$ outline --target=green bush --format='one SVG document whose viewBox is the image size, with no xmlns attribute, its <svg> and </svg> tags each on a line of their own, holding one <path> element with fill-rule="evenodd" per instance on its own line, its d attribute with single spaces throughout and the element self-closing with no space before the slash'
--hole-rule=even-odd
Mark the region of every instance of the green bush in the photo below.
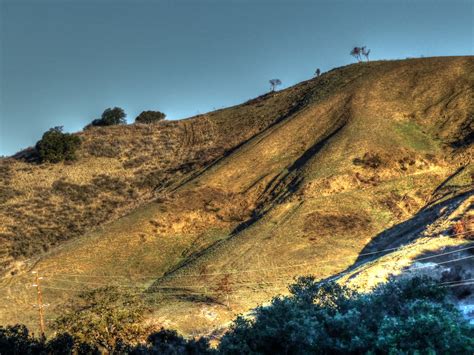
<svg viewBox="0 0 474 355">
<path fill-rule="evenodd" d="M 56 320 L 54 324 L 55 329 L 61 333 L 67 333 L 87 344 L 99 346 L 109 351 L 113 351 L 119 342 L 133 343 L 142 335 L 147 332 L 147 328 L 143 325 L 145 306 L 140 297 L 126 292 L 120 292 L 116 287 L 104 287 L 88 291 L 85 291 L 78 295 Z"/>
<path fill-rule="evenodd" d="M 0 354 L 42 354 L 89 354 L 91 355 L 100 354 L 97 347 L 86 344 L 66 333 L 62 333 L 57 335 L 49 341 L 41 337 L 40 338 L 34 337 L 24 325 L 15 325 L 13 326 L 0 327 Z"/>
<path fill-rule="evenodd" d="M 102 114 L 100 119 L 94 119 L 89 125 L 85 127 L 86 129 L 92 126 L 108 126 L 115 125 L 126 124 L 126 114 L 122 108 L 118 107 L 112 108 L 107 108 Z"/>
<path fill-rule="evenodd" d="M 138 123 L 147 123 L 145 124 L 158 122 L 165 119 L 166 115 L 163 113 L 159 111 L 143 111 L 136 117 L 135 122 Z"/>
<path fill-rule="evenodd" d="M 71 134 L 62 132 L 62 127 L 58 127 L 51 128 L 51 129 L 44 133 L 41 140 L 36 143 L 36 150 L 41 162 L 48 162 L 57 163 L 63 161 L 70 161 L 76 159 L 76 150 L 80 147 L 81 141 L 79 137 Z"/>
<path fill-rule="evenodd" d="M 30 336 L 26 327 L 19 325 L 4 328 L 0 326 L 0 354 L 87 353 L 96 353 L 101 349 L 120 354 L 351 354 L 472 354 L 474 350 L 474 330 L 449 301 L 448 289 L 439 287 L 433 280 L 426 277 L 401 280 L 392 280 L 369 293 L 359 293 L 334 283 L 318 283 L 311 277 L 301 277 L 289 288 L 291 296 L 274 298 L 269 306 L 258 307 L 251 316 L 239 316 L 222 339 L 218 349 L 211 349 L 207 338 L 185 339 L 175 331 L 162 329 L 149 335 L 145 343 L 137 340 L 143 337 L 144 304 L 139 299 L 110 287 L 84 292 L 55 323 L 60 335 L 48 341 Z"/>
<path fill-rule="evenodd" d="M 120 349 L 122 353 L 137 354 L 169 354 L 204 355 L 216 353 L 216 352 L 210 349 L 210 345 L 207 338 L 199 338 L 198 340 L 190 339 L 189 340 L 185 339 L 174 330 L 168 330 L 161 328 L 160 331 L 153 333 L 148 336 L 146 344 L 133 347 L 125 346 Z"/>
<path fill-rule="evenodd" d="M 224 354 L 248 354 L 252 353 L 269 354 L 355 354 L 376 353 L 411 354 L 420 353 L 424 354 L 445 353 L 472 354 L 474 347 L 474 332 L 455 307 L 447 301 L 446 290 L 436 286 L 434 282 L 427 278 L 417 278 L 401 281 L 392 281 L 377 288 L 373 293 L 359 294 L 336 284 L 318 284 L 311 278 L 306 277 L 298 280 L 297 284 L 289 288 L 293 296 L 275 298 L 269 307 L 258 307 L 253 318 L 239 316 L 222 340 L 219 349 Z"/>
</svg>

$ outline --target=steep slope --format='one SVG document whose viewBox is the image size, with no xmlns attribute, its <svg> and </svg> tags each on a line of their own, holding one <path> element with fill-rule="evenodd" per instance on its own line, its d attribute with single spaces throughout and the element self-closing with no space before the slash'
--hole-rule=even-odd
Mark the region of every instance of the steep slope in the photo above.
<svg viewBox="0 0 474 355">
<path fill-rule="evenodd" d="M 448 287 L 452 289 L 453 299 L 466 316 L 474 323 L 474 283 L 473 279 L 474 261 L 474 197 L 472 193 L 459 193 L 453 197 L 429 206 L 410 219 L 393 227 L 377 236 L 362 252 L 356 262 L 346 270 L 335 277 L 339 282 L 362 291 L 370 291 L 374 287 L 392 277 L 411 277 L 419 275 L 427 275 L 436 279 L 441 287 Z"/>
<path fill-rule="evenodd" d="M 103 223 L 114 220 L 146 201 L 154 200 L 159 192 L 171 190 L 197 172 L 275 122 L 282 119 L 295 109 L 295 104 L 301 105 L 310 87 L 303 84 L 282 93 L 271 93 L 239 106 L 213 112 L 183 121 L 167 121 L 151 125 L 136 125 L 108 127 L 97 127 L 78 133 L 83 141 L 77 162 L 66 164 L 38 164 L 31 162 L 32 150 L 28 149 L 11 158 L 0 159 L 0 242 L 2 253 L 0 257 L 0 272 L 14 272 L 25 258 L 37 256 L 51 247 L 82 234 Z"/>
<path fill-rule="evenodd" d="M 267 95 L 238 106 L 180 122 L 167 122 L 160 125 L 105 128 L 84 132 L 84 147 L 78 162 L 71 166 L 35 166 L 13 159 L 2 162 L 7 175 L 5 181 L 22 181 L 13 187 L 19 192 L 2 205 L 4 243 L 15 250 L 26 234 L 43 242 L 49 240 L 48 228 L 57 232 L 51 241 L 58 243 L 73 221 L 81 225 L 65 239 L 82 234 L 97 225 L 101 226 L 53 249 L 38 259 L 25 259 L 14 265 L 17 254 L 10 252 L 5 258 L 5 265 L 13 271 L 2 281 L 7 301 L 0 308 L 0 322 L 5 323 L 19 321 L 34 325 L 34 310 L 30 309 L 35 294 L 23 286 L 31 277 L 26 271 L 33 267 L 45 276 L 44 294 L 51 306 L 50 317 L 60 312 L 63 302 L 82 290 L 111 284 L 146 295 L 155 311 L 148 316 L 159 324 L 176 328 L 188 334 L 206 333 L 223 325 L 238 312 L 244 312 L 284 290 L 293 277 L 303 274 L 326 278 L 351 268 L 371 242 L 386 229 L 408 220 L 428 204 L 441 203 L 455 195 L 472 193 L 472 139 L 474 112 L 474 57 L 454 57 L 365 63 L 344 67 L 277 93 Z M 118 158 L 90 157 L 96 142 L 105 142 L 118 150 Z M 75 200 L 77 187 L 94 186 L 86 204 Z M 103 211 L 107 198 L 116 203 L 108 215 L 90 219 Z M 54 181 L 66 177 L 58 200 Z M 65 202 L 75 213 L 58 214 Z M 115 179 L 126 184 L 111 188 L 110 181 Z M 34 224 L 28 222 L 32 215 L 42 217 Z M 389 238 L 391 242 L 405 235 L 396 233 Z"/>
</svg>

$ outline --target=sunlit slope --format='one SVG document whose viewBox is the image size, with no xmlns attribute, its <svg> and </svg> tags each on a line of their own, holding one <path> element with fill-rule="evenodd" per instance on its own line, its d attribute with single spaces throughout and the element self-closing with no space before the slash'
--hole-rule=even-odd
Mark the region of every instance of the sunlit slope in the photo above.
<svg viewBox="0 0 474 355">
<path fill-rule="evenodd" d="M 214 297 L 225 303 L 218 285 L 229 282 L 233 299 L 230 312 L 243 311 L 276 293 L 284 291 L 286 285 L 294 276 L 310 273 L 322 278 L 330 276 L 352 265 L 360 251 L 377 235 L 389 227 L 410 217 L 437 196 L 432 193 L 460 167 L 466 167 L 458 174 L 456 187 L 464 191 L 472 189 L 472 144 L 453 151 L 449 143 L 462 141 L 472 130 L 473 110 L 472 61 L 460 61 L 450 68 L 441 58 L 428 67 L 424 61 L 386 63 L 385 71 L 372 73 L 342 90 L 323 103 L 305 109 L 261 139 L 245 146 L 246 156 L 259 157 L 245 165 L 243 155 L 225 161 L 206 176 L 206 186 L 230 184 L 244 191 L 261 179 L 266 179 L 257 196 L 257 207 L 252 218 L 227 240 L 211 248 L 191 262 L 157 283 L 158 287 L 166 285 L 190 285 L 189 292 L 214 284 Z M 194 326 L 174 314 L 183 308 L 183 317 L 187 306 L 170 304 L 169 317 L 176 320 L 175 326 L 191 331 Z M 240 185 L 246 175 L 253 179 Z M 293 157 L 285 161 L 292 151 L 298 151 Z M 195 307 L 202 308 L 200 304 L 189 302 Z M 196 277 L 199 272 L 209 276 Z M 268 162 L 277 156 L 277 162 Z"/>
<path fill-rule="evenodd" d="M 81 290 L 111 284 L 139 292 L 146 291 L 155 312 L 150 315 L 157 323 L 177 328 L 189 334 L 208 331 L 224 324 L 237 312 L 244 312 L 283 290 L 294 276 L 310 273 L 322 278 L 333 275 L 350 267 L 373 238 L 391 226 L 409 219 L 433 199 L 439 198 L 440 186 L 454 186 L 455 193 L 472 189 L 472 153 L 474 62 L 472 57 L 434 58 L 358 64 L 335 70 L 286 90 L 231 108 L 175 124 L 185 133 L 170 140 L 169 146 L 184 141 L 187 145 L 173 153 L 175 158 L 187 150 L 196 152 L 193 166 L 177 178 L 169 170 L 167 183 L 156 187 L 157 199 L 134 209 L 127 215 L 48 252 L 34 267 L 46 276 L 44 296 L 51 304 L 50 317 L 60 312 L 60 305 Z M 1 323 L 21 321 L 34 325 L 34 292 L 24 286 L 31 277 L 24 269 L 3 281 L 8 297 L 0 310 Z M 204 147 L 218 149 L 203 162 L 197 153 Z M 118 168 L 109 172 L 121 177 L 122 170 Z M 136 128 L 121 127 L 116 129 L 153 129 L 140 126 Z M 123 155 L 123 164 L 132 160 Z"/>
<path fill-rule="evenodd" d="M 78 133 L 83 142 L 78 154 L 78 160 L 72 163 L 48 164 L 38 164 L 30 162 L 31 150 L 22 151 L 13 158 L 0 158 L 0 274 L 13 273 L 22 268 L 25 261 L 39 256 L 50 248 L 81 235 L 105 223 L 115 220 L 145 202 L 154 200 L 159 195 L 178 186 L 207 166 L 231 151 L 244 142 L 304 104 L 304 99 L 311 87 L 308 82 L 279 93 L 271 93 L 244 104 L 180 121 L 166 121 L 149 125 L 138 124 L 112 127 L 97 127 Z"/>
</svg>

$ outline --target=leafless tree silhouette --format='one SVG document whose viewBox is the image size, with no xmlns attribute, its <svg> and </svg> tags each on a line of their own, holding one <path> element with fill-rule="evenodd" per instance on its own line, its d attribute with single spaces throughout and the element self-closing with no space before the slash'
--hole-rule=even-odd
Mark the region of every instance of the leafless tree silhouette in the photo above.
<svg viewBox="0 0 474 355">
<path fill-rule="evenodd" d="M 271 90 L 272 92 L 275 91 L 276 86 L 278 86 L 282 84 L 281 80 L 279 79 L 273 79 L 269 80 L 269 82 L 271 86 Z"/>
</svg>

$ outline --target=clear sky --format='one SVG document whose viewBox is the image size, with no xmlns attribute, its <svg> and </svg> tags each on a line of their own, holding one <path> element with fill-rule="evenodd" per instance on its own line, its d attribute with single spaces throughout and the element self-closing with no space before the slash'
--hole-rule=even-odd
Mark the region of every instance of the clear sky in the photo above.
<svg viewBox="0 0 474 355">
<path fill-rule="evenodd" d="M 474 54 L 474 0 L 311 0 L 29 0 L 0 0 L 0 155 L 10 155 L 36 142 L 45 130 L 61 124 L 68 131 L 77 131 L 102 113 L 105 108 L 115 106 L 124 107 L 130 123 L 143 110 L 161 110 L 171 119 L 178 119 L 238 103 L 261 94 L 269 89 L 268 79 L 281 78 L 284 88 L 311 77 L 317 67 L 323 71 L 352 62 L 349 52 L 354 45 L 368 45 L 373 60 L 426 56 L 469 55 Z"/>
</svg>

